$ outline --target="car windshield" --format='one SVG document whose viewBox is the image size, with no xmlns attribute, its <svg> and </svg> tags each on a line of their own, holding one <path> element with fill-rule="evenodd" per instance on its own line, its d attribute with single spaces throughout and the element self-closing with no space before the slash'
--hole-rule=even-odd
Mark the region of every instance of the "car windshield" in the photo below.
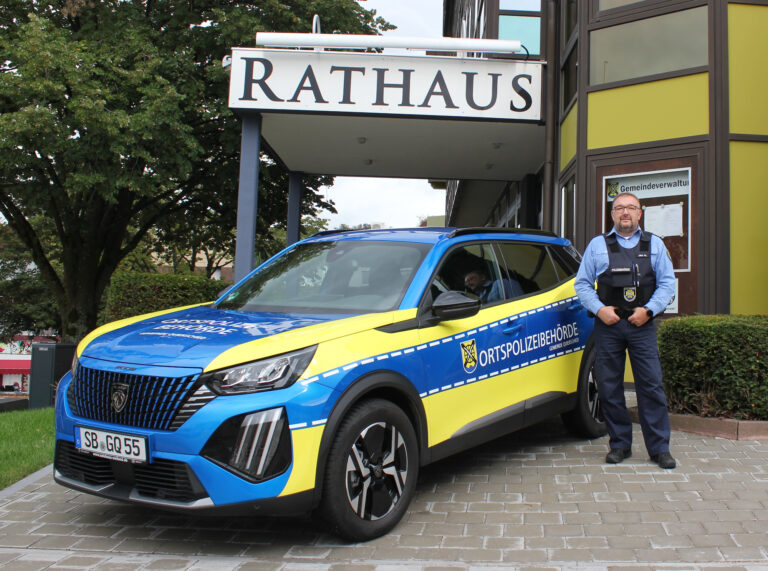
<svg viewBox="0 0 768 571">
<path fill-rule="evenodd" d="M 227 295 L 216 307 L 231 310 L 301 313 L 341 313 L 352 314 L 392 310 L 397 308 L 412 278 L 431 246 L 426 244 L 378 241 L 343 241 L 304 243 L 286 253 L 258 271 L 239 287 Z"/>
</svg>

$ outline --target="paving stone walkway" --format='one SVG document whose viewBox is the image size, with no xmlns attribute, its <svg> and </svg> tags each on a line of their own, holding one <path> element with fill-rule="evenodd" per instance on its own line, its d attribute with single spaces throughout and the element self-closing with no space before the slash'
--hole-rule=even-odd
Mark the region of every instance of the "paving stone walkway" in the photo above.
<svg viewBox="0 0 768 571">
<path fill-rule="evenodd" d="M 416 496 L 404 521 L 387 536 L 361 545 L 341 542 L 309 519 L 280 520 L 191 517 L 169 514 L 92 497 L 56 485 L 48 470 L 0 493 L 0 567 L 14 570 L 63 569 L 144 570 L 198 569 L 277 570 L 353 569 L 369 570 L 566 568 L 571 569 L 768 569 L 768 441 L 738 441 L 673 432 L 673 452 L 679 463 L 677 470 L 665 471 L 648 461 L 637 424 L 632 458 L 619 465 L 604 465 L 607 437 L 588 442 L 569 436 L 558 419 L 516 433 L 423 469 Z"/>
</svg>

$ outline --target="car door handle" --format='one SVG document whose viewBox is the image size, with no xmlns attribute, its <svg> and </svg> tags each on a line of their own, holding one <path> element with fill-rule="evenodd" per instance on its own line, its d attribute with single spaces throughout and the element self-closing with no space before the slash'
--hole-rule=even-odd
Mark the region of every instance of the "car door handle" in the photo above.
<svg viewBox="0 0 768 571">
<path fill-rule="evenodd" d="M 567 308 L 570 311 L 575 311 L 583 308 L 583 306 L 581 302 L 577 300 L 570 304 Z"/>
<path fill-rule="evenodd" d="M 513 325 L 502 330 L 502 332 L 506 335 L 515 335 L 519 333 L 523 328 L 523 324 L 522 323 L 518 323 L 514 325 Z"/>
</svg>

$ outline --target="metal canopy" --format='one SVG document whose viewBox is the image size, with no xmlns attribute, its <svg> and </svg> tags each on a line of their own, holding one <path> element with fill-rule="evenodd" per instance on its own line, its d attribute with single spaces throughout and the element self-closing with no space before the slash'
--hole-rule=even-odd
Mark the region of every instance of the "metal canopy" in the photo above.
<svg viewBox="0 0 768 571">
<path fill-rule="evenodd" d="M 539 168 L 544 146 L 544 129 L 541 116 L 541 63 L 506 59 L 462 58 L 439 56 L 409 56 L 331 51 L 233 48 L 229 106 L 245 116 L 252 112 L 262 114 L 261 137 L 291 171 L 330 175 L 488 180 L 515 180 Z M 325 36 L 309 34 L 325 43 L 338 39 L 335 35 Z M 378 37 L 351 37 L 356 41 L 384 41 Z"/>
<path fill-rule="evenodd" d="M 275 113 L 262 113 L 262 137 L 291 171 L 344 176 L 488 180 L 518 180 L 528 173 L 536 172 L 541 164 L 544 146 L 544 127 L 540 124 L 460 120 L 456 119 L 432 119 Z"/>
</svg>

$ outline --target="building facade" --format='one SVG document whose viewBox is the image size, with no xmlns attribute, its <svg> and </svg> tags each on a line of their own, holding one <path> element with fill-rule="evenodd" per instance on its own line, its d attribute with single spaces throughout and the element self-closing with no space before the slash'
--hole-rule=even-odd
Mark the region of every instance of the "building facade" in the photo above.
<svg viewBox="0 0 768 571">
<path fill-rule="evenodd" d="M 768 1 L 683 0 L 446 0 L 444 4 L 444 36 L 522 40 L 527 53 L 507 57 L 545 61 L 542 123 L 545 130 L 538 169 L 517 180 L 476 183 L 470 180 L 449 180 L 446 224 L 539 227 L 556 231 L 582 249 L 593 235 L 610 229 L 609 204 L 618 193 L 629 191 L 637 194 L 643 203 L 645 228 L 663 237 L 674 263 L 679 291 L 670 313 L 768 313 L 768 300 L 762 285 L 768 282 L 768 266 L 760 253 L 768 244 L 762 225 L 762 214 L 768 210 L 768 194 L 762 188 L 768 174 L 768 110 L 763 95 L 768 84 L 762 61 L 768 56 Z"/>
</svg>

